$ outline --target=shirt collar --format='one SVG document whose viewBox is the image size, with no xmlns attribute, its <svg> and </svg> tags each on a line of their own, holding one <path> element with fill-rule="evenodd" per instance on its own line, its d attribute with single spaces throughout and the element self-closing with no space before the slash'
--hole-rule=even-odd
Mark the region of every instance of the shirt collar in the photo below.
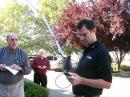
<svg viewBox="0 0 130 97">
<path fill-rule="evenodd" d="M 45 57 L 41 58 L 39 55 L 38 58 L 42 60 L 46 58 Z"/>
<path fill-rule="evenodd" d="M 84 48 L 86 50 L 87 49 L 91 49 L 95 48 L 95 47 L 99 42 L 100 41 L 95 41 L 95 42 L 91 44 Z"/>
<path fill-rule="evenodd" d="M 10 54 L 15 54 L 16 53 L 16 49 L 11 49 L 8 45 L 7 47 L 7 52 Z"/>
</svg>

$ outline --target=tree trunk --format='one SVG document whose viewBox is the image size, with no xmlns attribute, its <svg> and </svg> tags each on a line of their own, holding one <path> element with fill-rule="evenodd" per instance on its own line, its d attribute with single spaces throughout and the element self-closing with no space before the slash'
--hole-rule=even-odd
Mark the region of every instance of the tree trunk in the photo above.
<svg viewBox="0 0 130 97">
<path fill-rule="evenodd" d="M 118 66 L 118 71 L 122 70 L 121 69 L 121 64 L 122 62 L 120 57 L 119 62 L 117 62 Z"/>
<path fill-rule="evenodd" d="M 118 71 L 122 70 L 121 69 L 121 64 L 127 52 L 119 51 L 114 51 L 114 53 L 113 53 L 117 63 L 118 67 Z"/>
</svg>

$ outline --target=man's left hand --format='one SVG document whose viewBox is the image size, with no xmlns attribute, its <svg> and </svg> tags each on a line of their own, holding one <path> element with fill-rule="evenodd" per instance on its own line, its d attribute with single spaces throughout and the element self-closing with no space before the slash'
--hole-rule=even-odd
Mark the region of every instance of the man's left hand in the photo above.
<svg viewBox="0 0 130 97">
<path fill-rule="evenodd" d="M 42 69 L 46 69 L 48 67 L 46 66 L 42 66 Z"/>
<path fill-rule="evenodd" d="M 12 69 L 15 69 L 19 71 L 19 70 L 23 70 L 21 69 L 23 68 L 18 65 L 14 64 L 10 66 Z"/>
<path fill-rule="evenodd" d="M 66 76 L 66 77 L 72 85 L 78 85 L 82 83 L 82 76 L 81 78 L 78 74 L 74 73 L 70 73 L 70 76 Z"/>
</svg>

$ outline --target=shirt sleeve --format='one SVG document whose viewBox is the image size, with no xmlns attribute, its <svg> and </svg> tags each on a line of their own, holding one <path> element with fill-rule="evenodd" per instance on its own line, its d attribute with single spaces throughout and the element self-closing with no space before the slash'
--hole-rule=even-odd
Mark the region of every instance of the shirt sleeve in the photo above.
<svg viewBox="0 0 130 97">
<path fill-rule="evenodd" d="M 0 48 L 0 65 L 1 63 L 1 54 L 2 48 Z"/>
<path fill-rule="evenodd" d="M 48 59 L 46 60 L 47 64 L 47 69 L 49 70 L 51 68 L 49 60 Z"/>
<path fill-rule="evenodd" d="M 109 54 L 110 53 L 104 52 L 100 52 L 102 53 L 98 54 L 96 66 L 97 66 L 96 70 L 97 68 L 97 73 L 99 77 L 100 78 L 108 82 L 112 82 L 112 73 L 111 64 L 112 60 L 111 62 L 111 58 Z"/>
<path fill-rule="evenodd" d="M 32 69 L 29 61 L 27 55 L 23 50 L 22 53 L 23 51 L 24 63 L 21 67 L 22 67 L 22 69 L 21 74 L 26 75 L 30 73 Z"/>
<path fill-rule="evenodd" d="M 36 59 L 35 57 L 32 61 L 32 67 L 36 67 L 37 61 L 36 63 Z"/>
</svg>

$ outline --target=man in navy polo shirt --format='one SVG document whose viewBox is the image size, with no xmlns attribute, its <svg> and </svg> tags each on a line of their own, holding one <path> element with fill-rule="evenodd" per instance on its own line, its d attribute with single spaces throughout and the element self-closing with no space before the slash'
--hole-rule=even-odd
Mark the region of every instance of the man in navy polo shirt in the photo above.
<svg viewBox="0 0 130 97">
<path fill-rule="evenodd" d="M 109 89 L 111 86 L 112 81 L 111 64 L 111 58 L 106 48 L 102 43 L 97 40 L 96 34 L 96 30 L 94 22 L 90 19 L 81 19 L 77 25 L 78 33 L 79 34 L 77 34 L 79 38 L 84 51 L 82 56 L 80 60 L 75 73 L 70 73 L 70 76 L 67 76 L 67 79 L 72 83 L 73 87 L 73 92 L 75 96 L 76 97 L 99 97 L 102 93 L 102 91 L 104 88 Z"/>
</svg>

